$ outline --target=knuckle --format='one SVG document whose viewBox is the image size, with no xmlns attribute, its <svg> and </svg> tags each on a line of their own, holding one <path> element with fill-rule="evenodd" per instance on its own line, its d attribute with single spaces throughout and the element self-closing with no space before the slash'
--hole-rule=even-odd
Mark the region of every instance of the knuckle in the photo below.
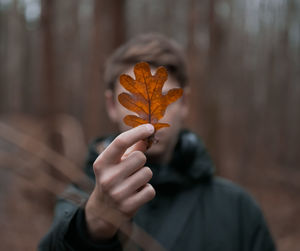
<svg viewBox="0 0 300 251">
<path fill-rule="evenodd" d="M 120 204 L 120 211 L 124 214 L 129 217 L 129 215 L 130 217 L 133 211 L 132 206 L 128 203 L 124 202 Z"/>
<path fill-rule="evenodd" d="M 96 176 L 99 174 L 100 170 L 98 169 L 100 169 L 98 163 L 96 163 L 96 160 L 93 164 L 93 170 Z"/>
<path fill-rule="evenodd" d="M 142 166 L 143 165 L 146 163 L 147 159 L 144 153 L 140 151 L 138 151 L 140 161 L 142 162 Z"/>
<path fill-rule="evenodd" d="M 109 192 L 112 182 L 112 179 L 108 177 L 103 177 L 101 178 L 100 179 L 99 184 L 102 191 L 105 192 Z"/>
<path fill-rule="evenodd" d="M 144 167 L 144 170 L 145 174 L 149 179 L 149 180 L 153 177 L 153 173 L 151 169 L 148 167 Z"/>
<path fill-rule="evenodd" d="M 93 169 L 95 174 L 99 174 L 103 165 L 103 158 L 102 154 L 100 154 L 93 164 Z"/>
<path fill-rule="evenodd" d="M 146 192 L 146 196 L 150 199 L 153 199 L 155 197 L 156 193 L 155 189 L 151 186 L 153 185 L 148 184 L 146 187 L 146 191 L 144 192 Z"/>
<path fill-rule="evenodd" d="M 127 142 L 126 141 L 122 135 L 120 135 L 116 137 L 114 141 L 115 141 L 115 144 L 117 148 L 121 148 L 122 149 L 126 146 Z"/>
<path fill-rule="evenodd" d="M 99 166 L 99 164 L 95 162 L 93 164 L 93 170 L 96 177 L 100 175 L 101 171 L 101 166 Z"/>
<path fill-rule="evenodd" d="M 141 166 L 145 164 L 147 159 L 146 158 L 145 154 L 143 152 L 139 151 L 134 151 L 133 154 L 133 158 L 134 158 L 139 162 Z"/>
<path fill-rule="evenodd" d="M 110 196 L 112 200 L 116 203 L 120 203 L 118 202 L 122 201 L 123 195 L 122 196 L 122 191 L 117 191 L 115 190 L 114 192 L 114 190 L 110 192 Z"/>
</svg>

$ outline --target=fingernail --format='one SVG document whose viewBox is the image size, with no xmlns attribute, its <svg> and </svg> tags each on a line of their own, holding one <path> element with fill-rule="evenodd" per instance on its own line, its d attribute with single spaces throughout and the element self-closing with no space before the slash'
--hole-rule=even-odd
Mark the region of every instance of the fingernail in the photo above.
<svg viewBox="0 0 300 251">
<path fill-rule="evenodd" d="M 154 128 L 152 124 L 145 124 L 145 126 L 150 133 L 153 133 L 154 132 Z"/>
</svg>

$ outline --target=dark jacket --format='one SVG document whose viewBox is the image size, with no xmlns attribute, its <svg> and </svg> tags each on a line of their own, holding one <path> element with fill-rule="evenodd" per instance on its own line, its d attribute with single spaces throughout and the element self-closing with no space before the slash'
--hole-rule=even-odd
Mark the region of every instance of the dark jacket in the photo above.
<svg viewBox="0 0 300 251">
<path fill-rule="evenodd" d="M 172 160 L 169 165 L 161 166 L 150 165 L 154 175 L 151 182 L 156 191 L 156 197 L 140 209 L 135 216 L 133 221 L 164 246 L 167 250 L 194 251 L 274 251 L 275 247 L 262 213 L 258 205 L 243 189 L 224 179 L 213 176 L 214 168 L 209 156 L 202 142 L 191 132 L 183 131 L 180 135 Z M 60 199 L 57 204 L 53 226 L 41 242 L 38 250 L 123 250 L 119 235 L 104 243 L 94 243 L 89 239 L 86 229 L 83 209 L 75 204 L 64 199 Z M 97 140 L 91 145 L 87 162 L 86 172 L 90 178 L 94 179 L 92 165 L 98 155 L 96 147 L 99 142 L 110 143 L 111 137 L 105 140 Z M 68 190 L 79 194 L 83 198 L 88 196 L 74 186 Z"/>
</svg>

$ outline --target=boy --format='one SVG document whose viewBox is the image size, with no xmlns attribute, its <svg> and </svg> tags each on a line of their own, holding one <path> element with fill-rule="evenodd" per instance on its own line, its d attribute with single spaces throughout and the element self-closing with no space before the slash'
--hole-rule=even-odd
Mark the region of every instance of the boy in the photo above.
<svg viewBox="0 0 300 251">
<path fill-rule="evenodd" d="M 136 37 L 118 49 L 107 62 L 105 76 L 107 90 L 105 94 L 108 114 L 118 126 L 121 133 L 116 137 L 97 139 L 91 146 L 86 169 L 88 176 L 96 183 L 83 208 L 65 200 L 60 200 L 57 205 L 54 224 L 39 246 L 39 250 L 140 250 L 141 246 L 149 250 L 177 250 L 268 251 L 275 250 L 273 242 L 259 207 L 245 191 L 228 181 L 213 176 L 214 168 L 209 156 L 201 140 L 192 132 L 182 129 L 184 120 L 188 111 L 187 102 L 189 91 L 187 84 L 186 66 L 182 50 L 174 41 L 157 34 L 149 34 Z M 124 73 L 132 75 L 133 66 L 140 61 L 148 62 L 154 72 L 159 65 L 167 68 L 169 77 L 164 86 L 163 92 L 176 87 L 184 88 L 183 97 L 169 106 L 164 117 L 160 122 L 168 122 L 172 127 L 160 129 L 155 135 L 160 140 L 147 151 L 145 139 L 153 134 L 154 128 L 149 124 L 130 129 L 122 121 L 123 117 L 130 113 L 117 100 L 117 95 L 125 90 L 118 83 L 119 76 Z M 84 194 L 80 189 L 73 187 L 75 193 Z M 125 233 L 127 240 L 121 235 Z"/>
</svg>

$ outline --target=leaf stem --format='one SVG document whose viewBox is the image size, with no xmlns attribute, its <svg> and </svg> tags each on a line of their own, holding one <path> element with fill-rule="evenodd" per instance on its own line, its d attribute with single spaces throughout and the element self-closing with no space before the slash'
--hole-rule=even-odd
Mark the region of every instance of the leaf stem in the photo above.
<svg viewBox="0 0 300 251">
<path fill-rule="evenodd" d="M 155 144 L 159 142 L 159 141 L 155 136 L 155 131 L 152 135 L 145 139 L 147 143 L 147 150 L 151 147 L 153 143 Z"/>
</svg>

